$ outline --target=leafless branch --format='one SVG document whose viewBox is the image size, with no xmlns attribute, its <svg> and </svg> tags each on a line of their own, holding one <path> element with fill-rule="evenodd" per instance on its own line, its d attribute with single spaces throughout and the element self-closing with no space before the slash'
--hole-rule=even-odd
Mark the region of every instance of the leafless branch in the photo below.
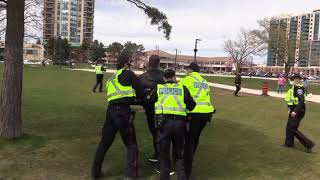
<svg viewBox="0 0 320 180">
<path fill-rule="evenodd" d="M 255 35 L 250 31 L 243 29 L 241 29 L 241 30 L 237 38 L 238 39 L 232 40 L 230 39 L 224 42 L 224 49 L 230 56 L 233 60 L 233 62 L 237 68 L 237 72 L 239 72 L 241 68 L 242 65 L 245 64 L 248 59 L 249 55 L 257 55 L 260 53 L 261 49 L 261 45 Z"/>
<path fill-rule="evenodd" d="M 25 3 L 25 11 L 24 15 L 25 29 L 25 38 L 33 39 L 35 38 L 36 39 L 40 37 L 42 33 L 42 28 L 43 18 L 42 14 L 43 8 L 43 4 L 44 6 L 43 0 L 26 0 Z M 6 14 L 5 12 L 1 14 L 0 15 L 0 36 L 2 36 L 5 34 L 6 24 L 7 19 L 6 18 Z M 0 2 L 4 2 L 2 1 L 0 0 Z"/>
</svg>

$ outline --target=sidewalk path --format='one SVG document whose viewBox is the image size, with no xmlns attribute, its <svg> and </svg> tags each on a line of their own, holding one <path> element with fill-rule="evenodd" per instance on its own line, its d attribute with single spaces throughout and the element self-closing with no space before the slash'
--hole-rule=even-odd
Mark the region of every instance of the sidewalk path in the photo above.
<svg viewBox="0 0 320 180">
<path fill-rule="evenodd" d="M 209 82 L 209 85 L 216 88 L 224 89 L 234 91 L 235 89 L 235 87 L 233 86 L 221 84 L 213 83 Z M 257 95 L 261 95 L 263 91 L 259 90 L 245 88 L 242 88 L 240 92 L 250 94 Z M 308 96 L 306 99 L 307 101 L 316 103 L 320 103 L 320 95 L 311 95 L 313 96 Z M 272 97 L 279 98 L 283 98 L 285 97 L 285 93 L 283 94 L 278 94 L 278 93 L 273 91 L 269 91 L 268 94 Z M 95 72 L 95 70 L 93 69 L 71 69 L 69 70 L 80 71 Z M 114 70 L 108 70 L 105 72 L 109 73 L 113 73 L 116 71 Z M 136 75 L 137 73 L 138 75 L 144 73 L 141 71 L 135 71 Z"/>
</svg>

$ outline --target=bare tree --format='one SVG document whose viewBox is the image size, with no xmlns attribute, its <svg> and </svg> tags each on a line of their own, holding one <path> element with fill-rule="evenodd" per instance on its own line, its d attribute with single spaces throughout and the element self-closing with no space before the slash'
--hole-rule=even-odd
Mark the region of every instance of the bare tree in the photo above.
<svg viewBox="0 0 320 180">
<path fill-rule="evenodd" d="M 0 113 L 0 136 L 11 139 L 16 138 L 22 136 L 22 129 L 21 106 L 22 83 L 23 65 L 23 48 L 24 26 L 24 0 L 13 0 L 5 1 L 1 0 L 2 4 L 6 4 L 7 16 L 8 22 L 7 20 L 6 33 L 6 39 L 4 61 L 4 71 L 1 90 Z"/>
<path fill-rule="evenodd" d="M 242 67 L 246 62 L 251 55 L 260 55 L 263 51 L 265 47 L 261 43 L 259 39 L 251 31 L 243 29 L 242 28 L 240 32 L 238 35 L 237 39 L 229 39 L 224 42 L 224 48 L 225 52 L 227 52 L 233 60 L 233 62 L 236 68 L 236 74 L 241 73 L 241 69 Z"/>
<path fill-rule="evenodd" d="M 25 34 L 25 40 L 32 39 L 38 39 L 42 36 L 43 21 L 42 10 L 43 12 L 44 1 L 42 0 L 25 0 L 24 14 Z M 4 8 L 1 9 L 0 18 L 0 36 L 4 36 L 6 31 L 7 17 L 6 8 Z M 4 6 L 2 7 L 6 7 L 5 6 L 5 3 L 2 3 Z"/>
<path fill-rule="evenodd" d="M 0 22 L 5 24 L 3 31 L 3 34 L 5 31 L 5 38 L 6 42 L 5 46 L 4 71 L 1 89 L 0 114 L 0 137 L 8 138 L 9 139 L 21 137 L 23 133 L 22 130 L 21 105 L 22 84 L 23 74 L 23 45 L 25 30 L 31 33 L 26 33 L 28 37 L 38 36 L 41 32 L 30 30 L 27 26 L 28 23 L 34 24 L 30 27 L 40 27 L 41 22 L 40 17 L 38 15 L 39 12 L 32 8 L 37 8 L 43 5 L 42 0 L 25 0 L 13 0 L 0 0 L 1 15 Z M 172 27 L 168 22 L 166 16 L 156 8 L 149 6 L 139 0 L 126 0 L 135 4 L 138 8 L 142 9 L 151 20 L 151 25 L 158 25 L 158 29 L 163 31 L 168 40 L 170 37 Z"/>
</svg>

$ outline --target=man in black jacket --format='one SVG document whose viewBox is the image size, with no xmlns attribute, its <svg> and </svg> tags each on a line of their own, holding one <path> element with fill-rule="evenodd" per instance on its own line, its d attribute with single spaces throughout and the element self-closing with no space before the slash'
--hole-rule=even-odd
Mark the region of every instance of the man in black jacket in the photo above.
<svg viewBox="0 0 320 180">
<path fill-rule="evenodd" d="M 140 77 L 141 83 L 147 94 L 151 89 L 152 89 L 156 88 L 157 84 L 163 84 L 165 83 L 163 77 L 164 73 L 160 69 L 160 60 L 159 56 L 155 55 L 152 55 L 149 59 L 149 63 L 147 72 L 143 73 Z M 149 161 L 154 163 L 158 162 L 158 154 L 156 142 L 156 132 L 154 118 L 154 106 L 152 105 L 145 104 L 144 106 L 145 112 L 147 119 L 149 130 L 152 136 L 153 140 L 154 152 L 153 156 L 148 159 Z"/>
<path fill-rule="evenodd" d="M 238 96 L 238 94 L 241 89 L 241 75 L 242 74 L 238 73 L 235 78 L 235 83 L 236 89 L 234 93 L 235 96 Z"/>
</svg>

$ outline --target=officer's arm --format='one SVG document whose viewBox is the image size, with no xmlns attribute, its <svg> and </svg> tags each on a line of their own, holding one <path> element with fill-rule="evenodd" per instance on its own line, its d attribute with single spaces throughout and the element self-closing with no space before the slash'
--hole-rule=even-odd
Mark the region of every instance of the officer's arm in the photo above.
<svg viewBox="0 0 320 180">
<path fill-rule="evenodd" d="M 144 90 L 143 86 L 142 86 L 139 78 L 130 70 L 125 70 L 119 77 L 119 83 L 124 86 L 132 86 L 134 90 L 135 89 L 137 97 L 137 98 L 142 99 L 144 95 Z"/>
<path fill-rule="evenodd" d="M 304 92 L 305 94 L 304 90 L 305 92 L 304 88 L 294 88 L 294 96 L 297 97 L 298 97 L 298 104 L 296 108 L 295 107 L 294 112 L 300 112 L 305 104 L 305 101 Z"/>
<path fill-rule="evenodd" d="M 196 104 L 196 103 L 190 93 L 188 89 L 184 86 L 183 85 L 184 91 L 184 101 L 186 105 L 186 108 L 190 111 L 191 111 L 195 108 Z"/>
<path fill-rule="evenodd" d="M 152 105 L 152 107 L 154 103 L 158 101 L 157 88 L 152 89 L 150 92 L 148 93 L 144 99 L 145 106 L 146 105 Z"/>
<path fill-rule="evenodd" d="M 105 73 L 106 69 L 102 66 L 101 67 L 101 71 L 104 71 Z"/>
</svg>

